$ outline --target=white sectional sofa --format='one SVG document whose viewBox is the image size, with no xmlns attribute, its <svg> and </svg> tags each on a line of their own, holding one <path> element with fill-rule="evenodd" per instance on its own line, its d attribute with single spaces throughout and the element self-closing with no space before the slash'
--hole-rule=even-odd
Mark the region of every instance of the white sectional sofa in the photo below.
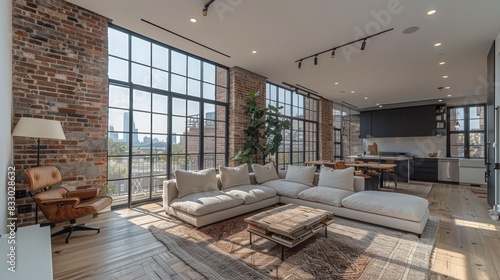
<svg viewBox="0 0 500 280">
<path fill-rule="evenodd" d="M 279 171 L 274 178 L 267 178 L 252 173 L 245 175 L 249 178 L 242 185 L 225 187 L 224 176 L 217 175 L 217 189 L 198 192 L 179 197 L 179 190 L 175 180 L 164 181 L 163 196 L 164 208 L 168 214 L 175 216 L 197 227 L 203 226 L 279 203 L 287 204 L 291 203 L 331 211 L 337 216 L 343 217 L 415 233 L 421 235 L 429 217 L 428 200 L 419 197 L 408 195 L 375 191 L 364 191 L 365 184 L 363 177 L 354 177 L 342 182 L 335 178 L 334 173 L 338 175 L 338 171 L 332 171 L 332 169 L 321 170 L 322 178 L 316 173 L 308 179 L 310 183 L 290 181 L 286 171 Z M 301 176 L 301 172 L 293 171 L 295 176 Z"/>
</svg>

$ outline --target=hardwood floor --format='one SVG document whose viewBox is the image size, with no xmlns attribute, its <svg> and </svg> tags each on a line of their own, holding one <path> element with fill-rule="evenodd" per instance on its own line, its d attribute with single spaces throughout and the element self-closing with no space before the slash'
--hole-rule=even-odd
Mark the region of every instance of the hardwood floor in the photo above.
<svg viewBox="0 0 500 280">
<path fill-rule="evenodd" d="M 97 234 L 86 232 L 75 232 L 68 245 L 64 243 L 64 236 L 52 237 L 54 279 L 203 279 L 203 277 L 165 249 L 165 246 L 154 238 L 147 228 L 150 225 L 161 223 L 166 216 L 161 206 L 161 202 L 147 204 L 131 209 L 126 209 L 105 213 L 96 218 L 82 219 L 78 222 L 84 222 L 88 225 L 101 227 L 101 232 Z M 487 212 L 488 206 L 484 197 L 485 188 L 435 184 L 427 199 L 430 201 L 430 213 L 441 220 L 435 248 L 435 257 L 431 270 L 431 279 L 500 279 L 500 223 L 491 220 Z M 480 197 L 472 191 L 478 192 Z"/>
</svg>

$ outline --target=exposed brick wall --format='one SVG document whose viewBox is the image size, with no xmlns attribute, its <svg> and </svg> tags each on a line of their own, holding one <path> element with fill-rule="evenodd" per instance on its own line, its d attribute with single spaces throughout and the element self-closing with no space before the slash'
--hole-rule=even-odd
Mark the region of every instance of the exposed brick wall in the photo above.
<svg viewBox="0 0 500 280">
<path fill-rule="evenodd" d="M 343 154 L 345 160 L 348 155 L 354 155 L 363 154 L 363 139 L 360 138 L 360 115 L 347 115 L 342 118 L 343 126 L 343 137 L 342 141 L 343 145 Z"/>
<path fill-rule="evenodd" d="M 55 165 L 61 170 L 63 178 L 63 186 L 71 188 L 78 186 L 92 186 L 99 182 L 106 182 L 107 150 L 106 144 L 107 134 L 107 115 L 108 93 L 107 66 L 107 33 L 108 19 L 99 15 L 66 2 L 58 0 L 37 1 L 33 0 L 13 0 L 13 87 L 14 125 L 23 116 L 56 120 L 61 121 L 67 140 L 63 141 L 43 139 L 41 145 L 48 145 L 48 149 L 41 150 L 41 165 Z M 36 149 L 30 147 L 37 142 L 32 138 L 14 137 L 14 164 L 19 172 L 17 189 L 28 189 L 22 170 L 36 165 Z M 34 220 L 34 213 L 19 214 L 19 226 L 31 224 Z M 17 205 L 30 204 L 34 205 L 30 198 L 17 200 Z M 40 213 L 39 218 L 44 216 Z"/>
<path fill-rule="evenodd" d="M 333 150 L 334 146 L 333 129 L 333 102 L 327 99 L 321 98 L 319 103 L 319 117 L 320 115 L 319 124 L 319 160 L 333 160 Z"/>
<path fill-rule="evenodd" d="M 249 116 L 245 115 L 244 113 L 246 109 L 247 95 L 250 91 L 260 92 L 260 95 L 257 99 L 257 104 L 263 109 L 265 108 L 266 94 L 266 78 L 262 76 L 238 67 L 234 67 L 230 69 L 230 82 L 229 133 L 229 159 L 238 151 L 242 149 L 246 140 L 244 130 L 248 126 Z M 230 166 L 235 166 L 239 164 L 238 162 L 230 160 L 229 163 Z"/>
</svg>

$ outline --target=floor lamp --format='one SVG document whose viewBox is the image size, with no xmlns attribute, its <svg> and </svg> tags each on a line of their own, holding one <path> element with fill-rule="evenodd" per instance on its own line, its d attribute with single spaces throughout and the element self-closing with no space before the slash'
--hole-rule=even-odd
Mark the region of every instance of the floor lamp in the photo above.
<svg viewBox="0 0 500 280">
<path fill-rule="evenodd" d="M 36 118 L 21 117 L 21 118 L 14 129 L 12 133 L 13 136 L 24 137 L 37 138 L 37 166 L 40 166 L 40 138 L 49 139 L 65 140 L 66 138 L 63 131 L 62 126 L 60 121 L 49 120 Z M 38 223 L 38 208 L 36 204 L 35 219 L 36 223 Z M 32 195 L 30 191 L 30 195 Z"/>
</svg>

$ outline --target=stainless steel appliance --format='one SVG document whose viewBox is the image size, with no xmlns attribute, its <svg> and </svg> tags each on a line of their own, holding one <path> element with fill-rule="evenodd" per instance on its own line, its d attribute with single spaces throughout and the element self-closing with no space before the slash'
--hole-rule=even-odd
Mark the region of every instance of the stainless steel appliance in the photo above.
<svg viewBox="0 0 500 280">
<path fill-rule="evenodd" d="M 459 161 L 458 159 L 446 158 L 439 158 L 438 161 L 438 181 L 453 182 L 459 182 Z"/>
</svg>

